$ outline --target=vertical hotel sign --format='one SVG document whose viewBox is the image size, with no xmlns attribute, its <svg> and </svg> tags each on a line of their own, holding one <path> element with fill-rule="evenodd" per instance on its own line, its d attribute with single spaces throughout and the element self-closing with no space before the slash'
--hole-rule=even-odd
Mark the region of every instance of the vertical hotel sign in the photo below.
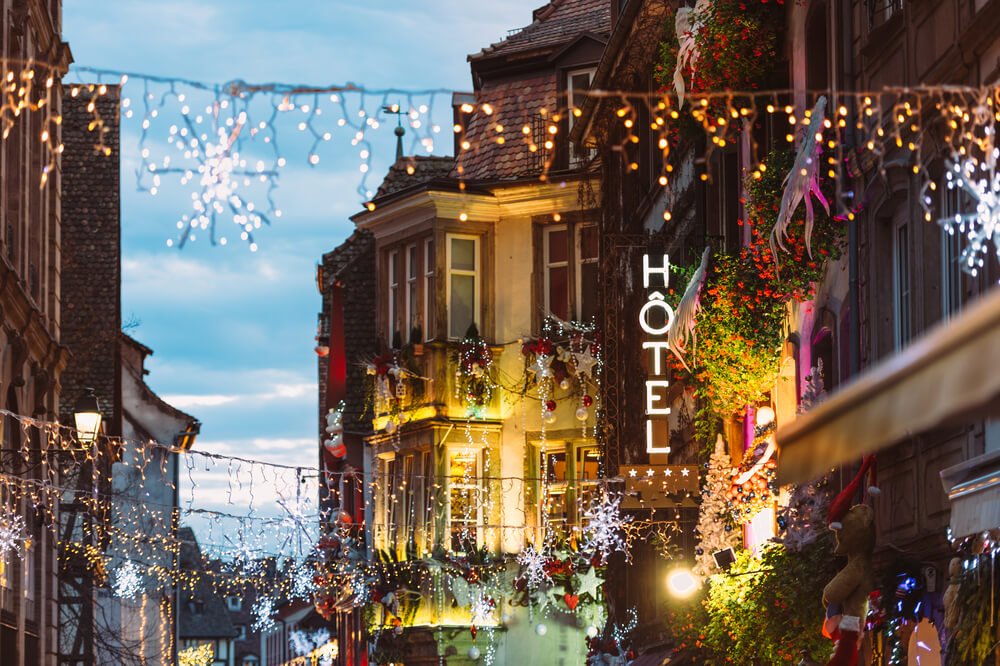
<svg viewBox="0 0 1000 666">
<path fill-rule="evenodd" d="M 667 393 L 669 387 L 666 359 L 669 349 L 667 336 L 674 321 L 674 310 L 666 301 L 669 284 L 669 257 L 666 253 L 660 257 L 644 254 L 642 261 L 643 287 L 647 292 L 647 299 L 639 312 L 639 325 L 644 334 L 642 345 L 643 351 L 650 354 L 646 381 L 644 402 L 646 451 L 650 454 L 670 454 L 669 428 L 665 418 L 670 414 Z"/>
</svg>

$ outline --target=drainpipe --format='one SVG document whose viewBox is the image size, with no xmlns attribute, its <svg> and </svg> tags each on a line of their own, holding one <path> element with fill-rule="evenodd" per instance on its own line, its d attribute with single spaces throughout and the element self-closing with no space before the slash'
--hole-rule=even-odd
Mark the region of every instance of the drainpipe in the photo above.
<svg viewBox="0 0 1000 666">
<path fill-rule="evenodd" d="M 849 304 L 849 373 L 852 380 L 857 376 L 860 370 L 859 261 L 859 249 L 858 230 L 859 216 L 855 215 L 853 220 L 848 220 Z M 840 2 L 841 14 L 839 24 L 839 28 L 842 53 L 843 69 L 840 73 L 841 85 L 844 90 L 854 89 L 854 59 L 852 3 Z M 852 124 L 852 145 L 858 145 L 857 129 Z M 854 102 L 852 100 L 844 100 L 845 104 Z"/>
</svg>

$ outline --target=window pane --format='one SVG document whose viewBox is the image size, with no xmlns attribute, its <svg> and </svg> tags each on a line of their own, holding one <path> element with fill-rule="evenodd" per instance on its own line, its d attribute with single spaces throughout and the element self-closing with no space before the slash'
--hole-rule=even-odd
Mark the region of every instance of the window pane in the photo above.
<svg viewBox="0 0 1000 666">
<path fill-rule="evenodd" d="M 586 322 L 597 315 L 598 308 L 597 308 L 599 292 L 598 291 L 598 263 L 585 263 L 580 266 L 580 277 L 581 285 L 580 302 L 579 306 L 581 321 Z"/>
<path fill-rule="evenodd" d="M 588 225 L 582 227 L 580 231 L 580 243 L 581 253 L 580 260 L 595 259 L 598 257 L 599 249 L 598 240 L 599 242 L 598 230 L 596 225 Z"/>
<path fill-rule="evenodd" d="M 408 278 L 417 278 L 417 250 L 416 246 L 410 246 L 408 249 Z"/>
<path fill-rule="evenodd" d="M 599 478 L 598 472 L 600 455 L 598 449 L 589 447 L 577 449 L 577 480 L 592 481 Z"/>
<path fill-rule="evenodd" d="M 572 75 L 570 84 L 573 94 L 572 106 L 582 109 L 586 100 L 585 94 L 590 85 L 590 72 L 583 72 Z"/>
<path fill-rule="evenodd" d="M 549 276 L 548 295 L 549 314 L 553 315 L 562 319 L 568 319 L 568 267 L 552 267 L 548 269 Z"/>
<path fill-rule="evenodd" d="M 544 476 L 549 483 L 566 481 L 566 452 L 563 450 L 556 451 L 542 452 L 541 457 L 542 469 Z"/>
<path fill-rule="evenodd" d="M 451 301 L 449 305 L 449 337 L 456 338 L 463 337 L 467 329 L 475 321 L 475 276 L 469 275 L 453 275 L 449 276 L 451 281 Z"/>
<path fill-rule="evenodd" d="M 548 263 L 566 262 L 568 258 L 567 232 L 564 228 L 560 230 L 550 231 L 548 234 Z"/>
<path fill-rule="evenodd" d="M 475 256 L 475 239 L 451 238 L 451 268 L 457 270 L 464 270 L 473 271 L 476 269 Z"/>
</svg>

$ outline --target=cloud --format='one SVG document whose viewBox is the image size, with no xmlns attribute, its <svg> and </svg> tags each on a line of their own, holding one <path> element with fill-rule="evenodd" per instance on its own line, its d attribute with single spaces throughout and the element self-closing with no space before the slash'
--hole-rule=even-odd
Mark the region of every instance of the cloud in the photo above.
<svg viewBox="0 0 1000 666">
<path fill-rule="evenodd" d="M 316 395 L 318 385 L 314 382 L 294 384 L 277 384 L 269 391 L 258 393 L 230 394 L 176 395 L 170 394 L 162 396 L 165 401 L 178 408 L 184 410 L 200 407 L 216 407 L 239 401 L 245 408 L 258 407 L 265 403 L 277 400 L 297 400 Z"/>
</svg>

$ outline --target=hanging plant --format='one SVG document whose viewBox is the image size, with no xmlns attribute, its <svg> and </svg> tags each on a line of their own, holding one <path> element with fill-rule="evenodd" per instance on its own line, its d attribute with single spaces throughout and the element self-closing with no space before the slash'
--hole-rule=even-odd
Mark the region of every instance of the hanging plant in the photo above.
<svg viewBox="0 0 1000 666">
<path fill-rule="evenodd" d="M 778 373 L 785 311 L 784 302 L 764 295 L 766 286 L 746 256 L 717 255 L 711 263 L 702 298 L 701 310 L 696 326 L 698 346 L 694 355 L 695 362 L 694 373 L 696 395 L 710 404 L 715 413 L 726 416 L 738 413 L 748 404 L 757 402 L 771 389 Z"/>
<path fill-rule="evenodd" d="M 806 244 L 805 219 L 801 206 L 796 210 L 784 236 L 785 250 L 779 249 L 780 269 L 776 262 L 769 241 L 777 219 L 784 190 L 784 180 L 794 162 L 794 153 L 789 150 L 773 150 L 766 158 L 763 169 L 755 171 L 746 181 L 746 218 L 739 223 L 749 225 L 752 242 L 745 252 L 761 279 L 761 296 L 785 301 L 791 299 L 802 302 L 814 297 L 816 284 L 822 279 L 827 261 L 837 261 L 842 254 L 845 242 L 846 225 L 842 219 L 825 215 L 821 209 L 811 234 L 811 256 Z"/>
<path fill-rule="evenodd" d="M 779 38 L 784 24 L 785 14 L 784 0 L 702 0 L 693 9 L 685 7 L 669 12 L 665 20 L 665 34 L 660 46 L 659 61 L 655 68 L 655 76 L 662 92 L 675 94 L 680 107 L 687 96 L 728 91 L 749 91 L 759 89 L 765 81 L 778 57 Z M 721 99 L 693 108 L 693 115 L 707 127 L 718 127 L 720 116 L 726 123 L 730 116 L 727 101 Z"/>
</svg>

